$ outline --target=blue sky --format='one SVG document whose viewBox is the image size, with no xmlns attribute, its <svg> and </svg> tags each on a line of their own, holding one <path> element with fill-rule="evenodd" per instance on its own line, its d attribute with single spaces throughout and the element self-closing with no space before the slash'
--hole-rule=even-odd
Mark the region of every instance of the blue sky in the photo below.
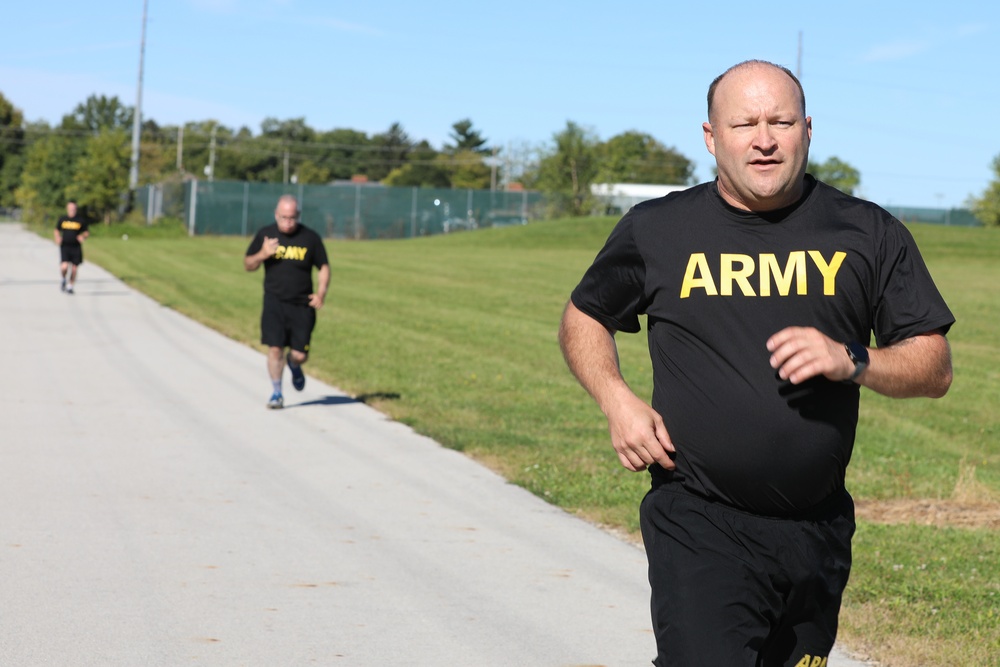
<svg viewBox="0 0 1000 667">
<path fill-rule="evenodd" d="M 980 195 L 993 177 L 991 162 L 1000 152 L 1000 85 L 1000 3 L 965 0 L 931 3 L 880 2 L 788 3 L 629 1 L 565 3 L 517 0 L 500 2 L 260 0 L 149 0 L 142 115 L 163 125 L 212 119 L 234 129 L 245 125 L 257 133 L 264 118 L 304 118 L 313 129 L 351 128 L 374 135 L 398 121 L 411 137 L 442 147 L 456 121 L 466 118 L 492 143 L 517 155 L 546 144 L 572 120 L 603 140 L 630 129 L 646 132 L 695 161 L 699 180 L 711 179 L 713 160 L 704 147 L 701 129 L 708 83 L 730 65 L 749 58 L 768 59 L 800 72 L 814 129 L 811 157 L 820 162 L 834 155 L 861 170 L 861 195 L 887 206 L 962 206 L 970 195 Z M 31 120 L 55 123 L 91 94 L 116 95 L 128 105 L 136 103 L 143 0 L 106 0 L 100 3 L 38 0 L 6 3 L 0 45 L 0 91 Z"/>
</svg>

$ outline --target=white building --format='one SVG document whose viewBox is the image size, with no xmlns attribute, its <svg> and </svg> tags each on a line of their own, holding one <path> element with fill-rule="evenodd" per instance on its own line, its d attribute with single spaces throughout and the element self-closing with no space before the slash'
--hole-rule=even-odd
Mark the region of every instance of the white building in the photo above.
<svg viewBox="0 0 1000 667">
<path fill-rule="evenodd" d="M 603 203 L 603 213 L 620 215 L 639 202 L 661 197 L 671 192 L 687 189 L 688 185 L 668 185 L 624 183 L 603 183 L 591 185 L 591 194 Z"/>
</svg>

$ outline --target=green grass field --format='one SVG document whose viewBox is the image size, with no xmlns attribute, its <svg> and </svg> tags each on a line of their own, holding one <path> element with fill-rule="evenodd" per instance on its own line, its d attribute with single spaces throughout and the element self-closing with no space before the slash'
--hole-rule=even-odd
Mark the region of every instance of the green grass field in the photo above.
<svg viewBox="0 0 1000 667">
<path fill-rule="evenodd" d="M 646 475 L 624 471 L 610 447 L 604 417 L 564 367 L 555 334 L 567 296 L 604 241 L 615 220 L 589 217 L 402 241 L 328 242 L 334 279 L 314 336 L 309 373 L 366 400 L 397 420 L 492 467 L 513 482 L 570 511 L 636 537 L 638 504 L 648 484 Z M 858 439 L 848 485 L 856 498 L 866 500 L 931 499 L 973 501 L 1000 513 L 1000 428 L 996 414 L 1000 360 L 996 332 L 1000 317 L 1000 229 L 912 226 L 935 279 L 959 320 L 951 334 L 956 380 L 945 399 L 893 401 L 864 390 Z M 856 543 L 856 565 L 843 607 L 841 641 L 891 666 L 1000 665 L 1000 533 L 990 529 L 860 523 Z M 244 273 L 241 259 L 249 239 L 189 237 L 156 228 L 128 228 L 129 240 L 121 240 L 122 227 L 96 227 L 85 255 L 151 297 L 256 348 L 262 273 Z M 651 393 L 651 373 L 644 335 L 618 336 L 623 374 L 641 397 Z M 261 359 L 261 410 L 270 391 Z M 79 284 L 88 279 L 84 264 Z"/>
</svg>

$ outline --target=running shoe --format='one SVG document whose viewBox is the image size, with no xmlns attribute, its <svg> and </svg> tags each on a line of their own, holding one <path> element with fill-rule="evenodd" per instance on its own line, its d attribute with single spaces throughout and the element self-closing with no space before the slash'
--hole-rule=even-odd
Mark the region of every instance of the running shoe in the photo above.
<svg viewBox="0 0 1000 667">
<path fill-rule="evenodd" d="M 273 393 L 266 406 L 270 409 L 283 409 L 283 396 L 279 393 Z"/>
<path fill-rule="evenodd" d="M 71 295 L 74 294 L 74 287 L 71 283 L 70 285 L 68 285 L 66 289 L 66 293 Z"/>
<path fill-rule="evenodd" d="M 289 354 L 286 358 L 287 364 L 291 373 L 293 387 L 298 391 L 302 391 L 304 388 L 306 380 L 304 373 L 300 366 L 293 365 Z"/>
<path fill-rule="evenodd" d="M 67 288 L 67 282 L 65 278 L 63 278 L 61 282 L 61 291 L 65 292 Z"/>
</svg>

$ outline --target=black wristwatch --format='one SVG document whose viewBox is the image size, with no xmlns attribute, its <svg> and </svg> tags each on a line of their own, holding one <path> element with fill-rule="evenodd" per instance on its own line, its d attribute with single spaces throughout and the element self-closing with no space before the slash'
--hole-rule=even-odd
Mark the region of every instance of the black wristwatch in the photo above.
<svg viewBox="0 0 1000 667">
<path fill-rule="evenodd" d="M 848 355 L 855 366 L 854 371 L 850 377 L 843 382 L 847 383 L 852 383 L 865 371 L 869 363 L 869 352 L 866 346 L 855 341 L 845 343 L 845 347 Z"/>
</svg>

